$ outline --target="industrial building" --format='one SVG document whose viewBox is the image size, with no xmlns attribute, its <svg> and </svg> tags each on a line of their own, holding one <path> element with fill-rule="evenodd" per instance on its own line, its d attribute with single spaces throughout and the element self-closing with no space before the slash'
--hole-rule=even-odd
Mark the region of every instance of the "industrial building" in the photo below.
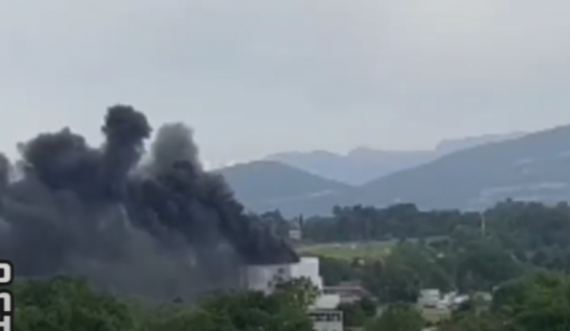
<svg viewBox="0 0 570 331">
<path fill-rule="evenodd" d="M 305 278 L 309 279 L 319 292 L 319 295 L 314 303 L 309 309 L 308 313 L 313 320 L 315 331 L 343 331 L 343 319 L 342 312 L 336 309 L 340 303 L 340 296 L 337 294 L 325 294 L 323 290 L 323 281 L 320 275 L 319 264 L 319 259 L 315 257 L 302 257 L 298 263 L 294 264 L 248 266 L 245 277 L 249 289 L 268 293 L 272 292 L 277 284 L 298 278 Z"/>
<path fill-rule="evenodd" d="M 358 282 L 342 282 L 335 286 L 328 286 L 324 288 L 324 293 L 329 294 L 335 294 L 339 296 L 341 304 L 351 304 L 359 301 L 366 297 L 370 298 L 373 296 Z"/>
<path fill-rule="evenodd" d="M 338 310 L 324 309 L 320 309 L 314 308 L 309 311 L 309 314 L 314 324 L 314 331 L 343 331 L 343 318 L 342 311 Z"/>
</svg>

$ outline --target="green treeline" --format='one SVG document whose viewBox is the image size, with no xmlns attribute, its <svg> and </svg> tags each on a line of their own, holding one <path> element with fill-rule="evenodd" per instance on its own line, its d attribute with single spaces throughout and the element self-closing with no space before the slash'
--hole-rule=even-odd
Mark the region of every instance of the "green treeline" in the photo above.
<svg viewBox="0 0 570 331">
<path fill-rule="evenodd" d="M 49 280 L 19 281 L 12 289 L 16 298 L 15 331 L 165 331 L 312 331 L 312 324 L 306 312 L 307 304 L 313 296 L 310 288 L 293 283 L 282 287 L 271 295 L 248 291 L 221 293 L 209 296 L 194 304 L 179 302 L 160 304 L 146 302 L 95 291 L 84 280 L 60 277 Z M 535 331 L 570 330 L 570 277 L 561 273 L 549 272 L 538 272 L 513 279 L 501 285 L 494 293 L 494 300 L 490 302 L 474 298 L 465 304 L 448 319 L 433 327 L 440 331 Z M 386 306 L 381 316 L 372 314 L 370 303 L 360 306 L 365 312 L 361 320 L 348 322 L 361 324 L 365 331 L 419 331 L 430 325 L 413 305 L 395 302 Z M 357 318 L 356 312 L 344 307 L 348 318 Z"/>
<path fill-rule="evenodd" d="M 12 286 L 16 306 L 15 330 L 22 331 L 167 331 L 238 331 L 270 330 L 279 331 L 312 331 L 312 325 L 305 309 L 314 296 L 314 291 L 304 282 L 298 281 L 284 284 L 271 295 L 249 291 L 216 293 L 206 297 L 197 303 L 189 304 L 175 300 L 171 303 L 157 304 L 93 290 L 85 279 L 58 277 L 48 280 L 21 280 Z"/>
<path fill-rule="evenodd" d="M 523 308 L 530 310 L 524 314 L 534 314 L 530 307 L 541 302 L 540 314 L 556 314 L 557 309 L 570 311 L 570 293 L 566 290 L 568 282 L 566 273 L 570 271 L 570 208 L 566 202 L 550 207 L 540 203 L 505 201 L 483 212 L 437 211 L 421 211 L 412 204 L 401 204 L 382 209 L 362 206 L 336 207 L 332 216 L 305 219 L 301 224 L 303 238 L 301 246 L 335 246 L 337 251 L 345 248 L 351 258 L 329 255 L 320 251 L 312 254 L 321 256 L 321 272 L 327 286 L 344 281 L 359 281 L 377 300 L 377 305 L 390 307 L 397 304 L 414 305 L 421 289 L 436 288 L 442 291 L 457 291 L 474 298 L 481 293 L 492 294 L 494 298 L 492 306 L 482 310 L 472 300 L 451 320 L 439 326 L 447 330 L 520 330 L 502 326 L 500 321 L 514 314 L 523 314 Z M 277 211 L 260 216 L 273 223 L 276 233 L 297 226 L 300 222 L 282 219 Z M 503 303 L 497 303 L 507 285 L 521 291 L 529 291 L 533 294 L 513 295 L 508 304 L 518 308 L 505 308 Z M 360 247 L 379 242 L 386 243 L 387 249 L 358 257 Z M 543 323 L 554 319 L 558 330 L 566 330 L 566 320 L 570 315 L 563 314 L 559 317 L 535 317 Z M 358 320 L 350 326 L 358 326 L 367 322 L 361 309 L 349 306 L 348 312 Z M 553 290 L 543 286 L 556 286 L 560 291 L 548 302 L 546 294 Z"/>
</svg>

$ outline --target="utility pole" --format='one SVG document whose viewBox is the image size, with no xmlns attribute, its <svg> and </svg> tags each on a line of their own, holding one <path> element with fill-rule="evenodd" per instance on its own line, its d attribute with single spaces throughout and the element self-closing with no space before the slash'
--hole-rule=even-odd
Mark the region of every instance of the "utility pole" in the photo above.
<svg viewBox="0 0 570 331">
<path fill-rule="evenodd" d="M 486 233 L 486 220 L 484 212 L 479 212 L 480 220 L 480 224 L 481 236 L 484 237 L 485 237 Z"/>
</svg>

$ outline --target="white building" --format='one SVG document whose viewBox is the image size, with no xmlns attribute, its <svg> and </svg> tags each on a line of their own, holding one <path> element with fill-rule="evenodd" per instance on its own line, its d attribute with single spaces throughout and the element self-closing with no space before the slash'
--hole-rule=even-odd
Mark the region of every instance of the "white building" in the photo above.
<svg viewBox="0 0 570 331">
<path fill-rule="evenodd" d="M 308 312 L 314 324 L 314 331 L 343 331 L 343 318 L 342 311 L 337 310 L 321 309 L 313 309 Z"/>
<path fill-rule="evenodd" d="M 300 241 L 302 238 L 302 234 L 301 230 L 297 229 L 290 229 L 289 232 L 289 239 L 295 241 Z"/>
<path fill-rule="evenodd" d="M 297 278 L 304 277 L 309 279 L 320 291 L 323 284 L 322 279 L 320 275 L 320 270 L 319 259 L 315 257 L 302 257 L 298 263 L 292 265 L 292 277 Z"/>
<path fill-rule="evenodd" d="M 296 264 L 269 265 L 259 266 L 248 266 L 246 273 L 246 279 L 248 288 L 252 290 L 262 291 L 266 293 L 271 293 L 279 282 L 285 282 L 297 278 L 308 278 L 317 289 L 319 294 L 314 304 L 309 308 L 309 313 L 314 322 L 315 331 L 343 331 L 343 320 L 342 312 L 336 309 L 340 303 L 340 296 L 337 294 L 327 294 L 323 293 L 323 281 L 320 275 L 319 264 L 319 259 L 314 257 L 304 257 Z"/>
<path fill-rule="evenodd" d="M 247 285 L 249 289 L 261 291 L 268 293 L 274 290 L 274 286 L 280 282 L 285 282 L 297 278 L 308 278 L 321 293 L 323 288 L 323 282 L 320 276 L 319 265 L 319 259 L 311 257 L 304 257 L 300 259 L 299 263 L 293 264 L 266 265 L 254 266 L 248 266 L 246 273 Z"/>
<path fill-rule="evenodd" d="M 440 305 L 441 299 L 441 292 L 437 289 L 425 289 L 420 291 L 420 295 L 417 301 L 418 305 L 422 307 L 435 308 L 436 308 Z"/>
<path fill-rule="evenodd" d="M 288 281 L 292 279 L 291 264 L 281 264 L 279 265 L 272 265 L 248 266 L 246 270 L 246 276 L 247 288 L 251 290 L 260 291 L 267 293 L 271 293 L 274 289 L 276 284 Z"/>
<path fill-rule="evenodd" d="M 437 289 L 425 289 L 420 291 L 420 295 L 417 301 L 418 306 L 422 308 L 452 309 L 456 308 L 461 304 L 469 299 L 469 295 L 462 295 L 456 292 L 451 292 L 443 294 Z"/>
</svg>

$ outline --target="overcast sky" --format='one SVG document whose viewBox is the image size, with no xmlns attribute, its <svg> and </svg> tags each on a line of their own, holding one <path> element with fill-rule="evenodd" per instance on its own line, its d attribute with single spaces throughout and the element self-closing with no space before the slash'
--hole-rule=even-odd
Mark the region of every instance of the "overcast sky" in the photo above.
<svg viewBox="0 0 570 331">
<path fill-rule="evenodd" d="M 1 0 L 0 11 L 0 148 L 14 156 L 15 144 L 40 132 L 68 126 L 86 136 L 92 143 L 100 143 L 99 130 L 106 107 L 119 102 L 130 104 L 145 112 L 156 128 L 163 122 L 182 121 L 194 128 L 203 158 L 214 164 L 235 160 L 246 160 L 277 151 L 323 149 L 342 152 L 361 144 L 384 149 L 410 149 L 431 148 L 442 138 L 539 129 L 570 122 L 570 1 L 504 0 L 205 0 Z"/>
</svg>

